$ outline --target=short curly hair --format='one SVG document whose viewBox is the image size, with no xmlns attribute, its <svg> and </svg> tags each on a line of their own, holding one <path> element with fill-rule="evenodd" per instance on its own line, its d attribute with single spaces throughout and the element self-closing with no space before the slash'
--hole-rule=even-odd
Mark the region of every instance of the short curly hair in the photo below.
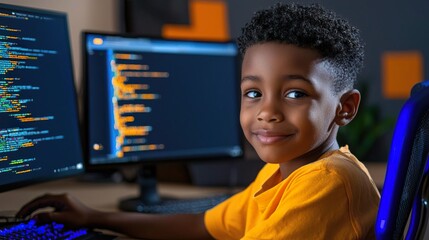
<svg viewBox="0 0 429 240">
<path fill-rule="evenodd" d="M 321 54 L 322 58 L 328 65 L 334 77 L 334 93 L 339 93 L 345 90 L 349 90 L 353 88 L 357 80 L 357 75 L 362 67 L 364 55 L 364 47 L 357 28 L 351 25 L 344 19 L 338 17 L 335 13 L 324 8 L 318 4 L 302 5 L 294 3 L 289 4 L 283 3 L 278 3 L 269 8 L 256 12 L 250 21 L 242 28 L 242 34 L 238 37 L 237 42 L 240 52 L 244 56 L 248 48 L 255 44 L 259 44 L 267 42 L 276 42 L 295 45 L 299 47 L 313 49 L 317 51 Z"/>
</svg>

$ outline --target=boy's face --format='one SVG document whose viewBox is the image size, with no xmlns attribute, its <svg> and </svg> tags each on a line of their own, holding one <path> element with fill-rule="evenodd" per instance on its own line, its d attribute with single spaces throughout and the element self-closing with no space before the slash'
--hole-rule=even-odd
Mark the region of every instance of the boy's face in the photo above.
<svg viewBox="0 0 429 240">
<path fill-rule="evenodd" d="M 284 163 L 293 160 L 299 160 L 307 162 L 315 160 L 335 143 L 336 135 L 338 127 L 334 121 L 340 97 L 333 94 L 333 81 L 316 51 L 297 47 L 292 45 L 268 42 L 263 44 L 257 44 L 247 49 L 243 60 L 241 90 L 242 94 L 240 120 L 245 136 L 255 149 L 262 160 L 271 163 Z"/>
</svg>

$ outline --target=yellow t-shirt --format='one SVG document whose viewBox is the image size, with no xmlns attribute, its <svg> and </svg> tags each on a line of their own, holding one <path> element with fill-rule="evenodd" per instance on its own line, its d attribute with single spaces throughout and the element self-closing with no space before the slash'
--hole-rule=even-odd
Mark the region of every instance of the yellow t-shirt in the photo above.
<svg viewBox="0 0 429 240">
<path fill-rule="evenodd" d="M 234 239 L 256 239 L 260 240 L 269 239 L 312 239 L 342 239 L 375 239 L 375 231 L 374 227 L 380 196 L 378 191 L 365 166 L 350 153 L 346 146 L 336 151 L 325 153 L 319 160 L 301 167 L 285 179 L 281 180 L 278 164 L 266 164 L 257 177 L 245 190 L 239 193 L 205 213 L 205 224 L 208 231 L 214 238 L 223 240 Z"/>
</svg>

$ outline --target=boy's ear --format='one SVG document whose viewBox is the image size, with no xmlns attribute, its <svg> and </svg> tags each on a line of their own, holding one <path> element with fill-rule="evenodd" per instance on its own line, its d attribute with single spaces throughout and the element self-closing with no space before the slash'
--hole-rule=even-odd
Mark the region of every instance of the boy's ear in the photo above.
<svg viewBox="0 0 429 240">
<path fill-rule="evenodd" d="M 353 89 L 353 90 L 348 91 L 341 96 L 339 105 L 337 108 L 335 119 L 335 123 L 340 126 L 344 126 L 351 122 L 356 115 L 358 111 L 359 106 L 361 97 L 360 93 L 357 89 Z"/>
</svg>

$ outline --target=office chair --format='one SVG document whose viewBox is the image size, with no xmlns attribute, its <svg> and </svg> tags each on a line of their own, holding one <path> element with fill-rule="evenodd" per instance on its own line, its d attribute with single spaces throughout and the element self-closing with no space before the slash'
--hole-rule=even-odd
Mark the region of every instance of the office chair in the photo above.
<svg viewBox="0 0 429 240">
<path fill-rule="evenodd" d="M 428 217 L 429 185 L 428 175 L 429 163 L 429 81 L 425 81 L 415 85 L 411 91 L 411 95 L 402 108 L 396 123 L 387 165 L 386 174 L 382 192 L 376 223 L 376 235 L 378 240 L 389 240 L 404 239 L 408 240 L 423 239 L 426 229 Z"/>
</svg>

